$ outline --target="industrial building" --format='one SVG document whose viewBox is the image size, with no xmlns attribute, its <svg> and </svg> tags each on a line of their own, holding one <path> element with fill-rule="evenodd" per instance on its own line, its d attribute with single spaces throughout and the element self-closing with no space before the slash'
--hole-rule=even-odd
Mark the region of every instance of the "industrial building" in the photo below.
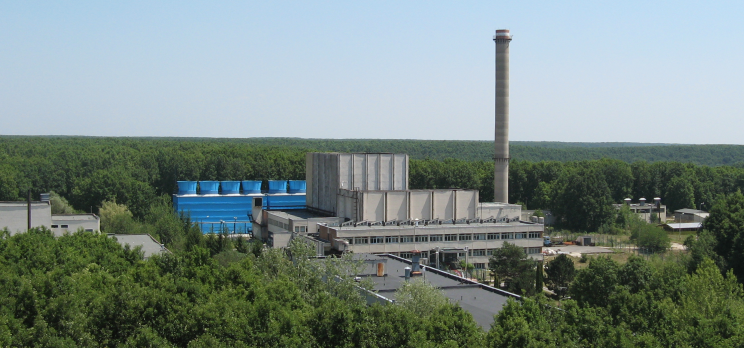
<svg viewBox="0 0 744 348">
<path fill-rule="evenodd" d="M 408 155 L 379 153 L 308 153 L 306 159 L 306 210 L 255 211 L 254 236 L 274 247 L 285 247 L 292 238 L 300 238 L 314 245 L 320 254 L 352 251 L 356 253 L 387 254 L 408 258 L 420 256 L 425 264 L 445 266 L 454 265 L 459 259 L 466 259 L 477 268 L 486 268 L 491 252 L 507 242 L 523 247 L 529 256 L 541 258 L 543 224 L 520 221 L 521 206 L 507 203 L 480 203 L 478 191 L 458 189 L 410 190 L 408 184 Z"/>
<path fill-rule="evenodd" d="M 268 189 L 262 191 L 262 181 L 247 181 L 178 181 L 179 192 L 173 195 L 173 201 L 175 212 L 185 214 L 195 223 L 199 225 L 203 233 L 219 233 L 225 231 L 232 234 L 252 234 L 253 230 L 252 224 L 254 208 L 259 207 L 258 211 L 279 209 L 288 210 L 305 209 L 305 180 L 270 180 L 267 185 Z"/>
<path fill-rule="evenodd" d="M 633 203 L 631 198 L 626 198 L 622 204 L 613 204 L 614 207 L 619 210 L 625 205 L 627 205 L 633 213 L 634 213 L 640 218 L 648 223 L 652 223 L 652 219 L 658 219 L 662 223 L 666 221 L 667 217 L 666 205 L 661 204 L 661 198 L 654 198 L 654 203 L 647 203 L 645 198 L 640 198 L 638 203 Z"/>
<path fill-rule="evenodd" d="M 44 227 L 51 230 L 55 236 L 60 236 L 67 232 L 71 233 L 80 230 L 91 232 L 100 231 L 100 218 L 94 214 L 52 214 L 51 205 L 49 199 L 49 194 L 42 194 L 41 201 L 10 201 L 0 202 L 0 230 L 7 228 L 11 235 L 26 232 L 30 226 L 31 228 Z"/>
</svg>

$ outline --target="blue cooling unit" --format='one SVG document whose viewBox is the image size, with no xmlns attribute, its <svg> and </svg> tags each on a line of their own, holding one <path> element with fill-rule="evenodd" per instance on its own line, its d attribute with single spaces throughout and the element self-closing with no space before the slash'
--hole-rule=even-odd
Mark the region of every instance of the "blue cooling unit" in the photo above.
<svg viewBox="0 0 744 348">
<path fill-rule="evenodd" d="M 195 194 L 195 182 L 179 182 L 179 193 L 173 196 L 174 210 L 178 213 L 182 213 L 190 217 L 191 221 L 199 224 L 203 233 L 219 233 L 224 230 L 228 233 L 251 234 L 253 219 L 252 215 L 254 198 L 258 197 L 262 198 L 262 209 L 271 210 L 306 209 L 305 193 L 260 193 L 260 181 L 243 181 L 243 194 L 238 193 L 237 182 L 222 182 L 222 194 L 215 194 L 220 181 L 211 182 L 200 181 L 201 194 Z M 207 194 L 204 190 L 205 186 L 210 186 Z"/>
</svg>

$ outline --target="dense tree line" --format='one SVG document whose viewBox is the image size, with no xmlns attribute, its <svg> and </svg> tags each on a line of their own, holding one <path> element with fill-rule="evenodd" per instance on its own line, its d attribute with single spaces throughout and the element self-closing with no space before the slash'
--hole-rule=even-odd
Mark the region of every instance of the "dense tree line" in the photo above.
<svg viewBox="0 0 744 348">
<path fill-rule="evenodd" d="M 176 192 L 176 180 L 235 180 L 304 179 L 305 153 L 314 149 L 278 144 L 276 139 L 254 144 L 255 139 L 194 139 L 47 137 L 0 137 L 0 200 L 22 200 L 29 189 L 36 198 L 39 193 L 55 191 L 79 211 L 97 211 L 105 200 L 125 205 L 137 220 L 144 218 L 155 197 Z M 717 197 L 744 188 L 744 168 L 733 166 L 711 167 L 679 162 L 626 162 L 606 158 L 598 160 L 534 162 L 515 160 L 510 165 L 509 203 L 521 203 L 530 209 L 551 209 L 565 228 L 594 231 L 612 220 L 615 212 L 609 205 L 629 197 L 633 199 L 660 197 L 671 211 L 682 208 L 700 207 L 704 203 L 708 209 Z M 471 161 L 449 158 L 444 160 L 424 159 L 410 161 L 410 187 L 415 188 L 464 188 L 480 190 L 480 201 L 491 201 L 493 197 L 493 163 L 489 161 Z M 387 152 L 398 150 L 396 141 L 389 141 Z M 444 151 L 440 145 L 426 151 Z M 357 150 L 349 140 L 350 147 L 339 150 Z M 634 149 L 650 149 L 654 146 L 642 146 Z M 609 146 L 596 149 L 614 149 Z"/>
<path fill-rule="evenodd" d="M 511 141 L 510 146 L 510 154 L 513 159 L 533 162 L 546 161 L 576 161 L 609 158 L 621 160 L 630 163 L 638 161 L 654 162 L 661 161 L 674 161 L 714 166 L 723 165 L 732 165 L 744 163 L 744 146 L 734 145 L 688 145 L 633 143 L 580 143 Z M 415 159 L 429 159 L 441 160 L 451 158 L 469 161 L 489 161 L 493 158 L 493 141 L 432 140 L 351 139 L 311 139 L 289 138 L 249 138 L 235 141 L 261 145 L 283 146 L 304 149 L 314 149 L 322 151 L 347 152 L 387 152 L 406 153 Z"/>
</svg>

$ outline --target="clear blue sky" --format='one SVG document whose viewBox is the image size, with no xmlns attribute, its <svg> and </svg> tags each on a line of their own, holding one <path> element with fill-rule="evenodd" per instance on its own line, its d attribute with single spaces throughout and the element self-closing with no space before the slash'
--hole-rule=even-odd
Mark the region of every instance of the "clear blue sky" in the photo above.
<svg viewBox="0 0 744 348">
<path fill-rule="evenodd" d="M 363 1 L 250 2 L 206 1 L 40 2 L 0 0 L 0 135 L 54 135 L 232 137 L 380 138 L 489 140 L 493 138 L 494 46 L 492 35 L 496 29 L 511 28 L 511 140 L 534 141 L 708 143 L 744 144 L 744 1 L 466 1 Z"/>
</svg>

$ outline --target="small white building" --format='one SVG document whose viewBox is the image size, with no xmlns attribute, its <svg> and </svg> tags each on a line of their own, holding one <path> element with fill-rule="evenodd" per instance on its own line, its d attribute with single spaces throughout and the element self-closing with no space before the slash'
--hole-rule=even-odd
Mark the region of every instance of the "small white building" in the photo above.
<svg viewBox="0 0 744 348">
<path fill-rule="evenodd" d="M 54 232 L 55 236 L 60 236 L 67 232 L 73 233 L 80 229 L 86 232 L 100 231 L 100 218 L 94 214 L 55 214 L 51 216 L 51 230 Z"/>
</svg>

